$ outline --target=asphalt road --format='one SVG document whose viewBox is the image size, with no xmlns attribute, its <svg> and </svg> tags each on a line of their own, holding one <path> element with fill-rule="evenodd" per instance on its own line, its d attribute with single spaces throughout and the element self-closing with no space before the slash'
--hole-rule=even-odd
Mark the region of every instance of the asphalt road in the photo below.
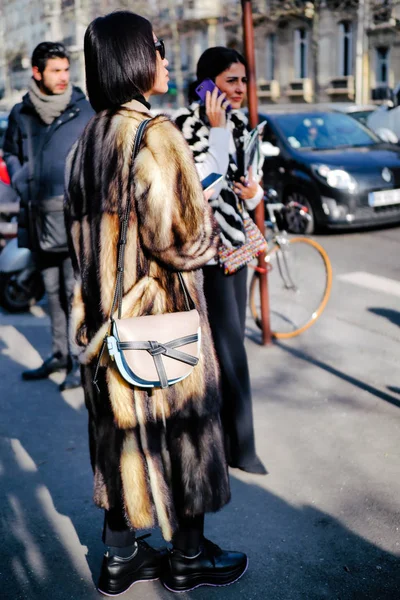
<svg viewBox="0 0 400 600">
<path fill-rule="evenodd" d="M 400 479 L 399 442 L 400 422 L 400 227 L 378 231 L 324 236 L 319 238 L 331 257 L 334 273 L 332 296 L 324 315 L 311 329 L 295 339 L 264 347 L 255 344 L 258 335 L 249 318 L 247 347 L 252 377 L 258 451 L 270 471 L 268 477 L 252 476 L 232 470 L 233 501 L 218 515 L 207 518 L 206 534 L 223 547 L 247 551 L 251 567 L 239 583 L 223 589 L 203 588 L 180 596 L 195 599 L 258 600 L 396 600 L 400 599 L 399 537 Z M 21 369 L 36 366 L 49 349 L 49 322 L 39 306 L 30 314 L 13 316 L 0 313 L 0 599 L 7 600 L 87 600 L 100 598 L 93 585 L 98 575 L 103 548 L 100 540 L 102 515 L 91 503 L 91 478 L 86 439 L 86 414 L 81 390 L 59 393 L 56 385 L 61 376 L 33 384 L 20 381 Z M 135 585 L 124 597 L 128 600 L 156 600 L 172 597 L 158 582 Z M 158 531 L 153 536 L 156 546 L 162 542 Z"/>
</svg>

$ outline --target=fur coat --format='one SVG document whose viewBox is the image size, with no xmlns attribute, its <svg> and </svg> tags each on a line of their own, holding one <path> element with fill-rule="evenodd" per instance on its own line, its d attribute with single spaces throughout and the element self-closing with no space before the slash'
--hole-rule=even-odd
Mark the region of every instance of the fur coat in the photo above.
<svg viewBox="0 0 400 600">
<path fill-rule="evenodd" d="M 133 101 L 114 111 L 104 111 L 93 118 L 68 158 L 65 212 L 76 278 L 72 310 L 72 336 L 76 351 L 83 366 L 83 381 L 86 405 L 89 413 L 89 434 L 91 461 L 94 472 L 94 501 L 104 509 L 119 507 L 124 511 L 128 524 L 134 528 L 147 528 L 159 523 L 165 540 L 170 540 L 179 518 L 218 510 L 228 502 L 230 494 L 219 413 L 220 407 L 219 379 L 203 295 L 201 266 L 214 256 L 218 242 L 217 227 L 208 204 L 204 199 L 191 152 L 176 126 L 164 115 L 156 116 L 147 126 L 140 151 L 133 166 L 131 159 L 134 138 L 139 122 L 150 116 L 142 104 Z M 185 310 L 184 299 L 175 270 L 180 270 L 201 317 L 202 341 L 200 360 L 190 376 L 170 388 L 147 390 L 130 386 L 120 376 L 106 352 L 99 371 L 98 381 L 99 391 L 92 385 L 93 371 L 103 339 L 108 330 L 116 278 L 117 250 L 121 214 L 126 204 L 129 172 L 133 168 L 132 202 L 126 248 L 122 317 L 138 316 Z"/>
</svg>

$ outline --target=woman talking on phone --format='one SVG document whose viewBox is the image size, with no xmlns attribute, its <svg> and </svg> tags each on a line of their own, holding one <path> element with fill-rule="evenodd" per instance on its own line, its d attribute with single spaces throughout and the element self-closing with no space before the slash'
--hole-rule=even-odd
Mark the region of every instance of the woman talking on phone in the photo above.
<svg viewBox="0 0 400 600">
<path fill-rule="evenodd" d="M 223 47 L 215 47 L 204 51 L 197 64 L 197 81 L 191 86 L 190 97 L 192 104 L 178 113 L 175 120 L 192 150 L 201 180 L 213 172 L 224 174 L 223 182 L 216 186 L 210 202 L 220 229 L 220 239 L 224 248 L 239 248 L 246 243 L 242 209 L 253 210 L 262 199 L 263 191 L 252 168 L 244 173 L 244 135 L 247 128 L 247 118 L 240 110 L 246 94 L 247 83 L 245 58 L 237 51 Z M 222 392 L 223 397 L 221 414 L 224 431 L 228 464 L 251 473 L 266 474 L 266 469 L 256 453 L 253 422 L 251 391 L 247 358 L 244 343 L 247 294 L 247 267 L 244 266 L 233 274 L 226 275 L 217 257 L 210 260 L 203 269 L 205 294 L 210 324 L 221 372 Z M 203 100 L 195 92 L 196 87 Z"/>
</svg>

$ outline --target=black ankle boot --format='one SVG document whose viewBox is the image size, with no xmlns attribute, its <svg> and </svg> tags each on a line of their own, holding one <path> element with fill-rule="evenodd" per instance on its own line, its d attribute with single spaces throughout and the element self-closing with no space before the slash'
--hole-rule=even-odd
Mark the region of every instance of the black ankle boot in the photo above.
<svg viewBox="0 0 400 600">
<path fill-rule="evenodd" d="M 158 551 L 151 547 L 140 537 L 135 543 L 135 548 L 131 557 L 125 558 L 114 556 L 109 556 L 108 553 L 104 556 L 98 585 L 98 591 L 103 594 L 109 596 L 115 596 L 121 594 L 126 591 L 133 585 L 139 582 L 155 580 L 159 578 L 161 569 L 162 552 Z"/>
<path fill-rule="evenodd" d="M 216 587 L 229 585 L 235 582 L 245 573 L 248 563 L 247 557 L 244 553 L 224 551 L 208 540 L 204 539 L 201 549 L 197 555 L 190 557 L 186 556 L 179 550 L 173 549 L 166 558 L 161 576 L 161 581 L 166 588 L 173 592 L 180 592 L 189 591 L 198 587 L 207 585 Z"/>
<path fill-rule="evenodd" d="M 67 372 L 65 379 L 59 386 L 59 390 L 62 391 L 78 388 L 82 385 L 81 380 L 81 368 L 80 364 L 76 359 L 72 359 L 70 367 Z"/>
<path fill-rule="evenodd" d="M 58 353 L 55 353 L 45 360 L 41 366 L 35 369 L 27 370 L 22 373 L 22 378 L 25 380 L 38 380 L 47 378 L 51 374 L 60 370 L 67 369 L 68 365 L 68 358 Z"/>
</svg>

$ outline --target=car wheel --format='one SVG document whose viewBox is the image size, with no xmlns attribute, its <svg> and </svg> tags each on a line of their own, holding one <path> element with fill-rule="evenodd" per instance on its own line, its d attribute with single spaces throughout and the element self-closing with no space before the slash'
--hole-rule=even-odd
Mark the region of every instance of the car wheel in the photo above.
<svg viewBox="0 0 400 600">
<path fill-rule="evenodd" d="M 288 230 L 292 233 L 309 235 L 315 232 L 316 229 L 315 216 L 311 203 L 305 194 L 301 191 L 296 191 L 292 190 L 286 195 L 284 204 L 288 206 L 291 202 L 304 206 L 307 210 L 308 219 L 303 217 L 298 209 L 287 207 L 286 217 Z"/>
</svg>

